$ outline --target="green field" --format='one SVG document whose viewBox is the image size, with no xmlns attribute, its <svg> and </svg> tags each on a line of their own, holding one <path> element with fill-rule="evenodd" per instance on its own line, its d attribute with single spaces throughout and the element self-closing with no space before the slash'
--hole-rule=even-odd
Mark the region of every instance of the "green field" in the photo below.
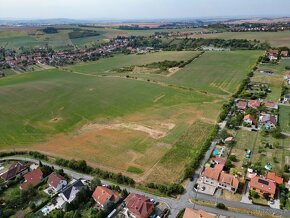
<svg viewBox="0 0 290 218">
<path fill-rule="evenodd" d="M 1 105 L 0 112 L 1 150 L 14 149 L 38 150 L 58 157 L 84 159 L 91 164 L 111 171 L 120 172 L 131 176 L 138 181 L 173 182 L 179 180 L 185 166 L 195 154 L 215 123 L 222 105 L 238 88 L 239 83 L 246 75 L 255 62 L 261 52 L 244 51 L 228 52 L 208 52 L 171 76 L 146 74 L 141 71 L 135 74 L 137 78 L 127 78 L 114 70 L 126 66 L 149 64 L 158 61 L 171 60 L 184 61 L 196 56 L 198 52 L 187 52 L 162 52 L 143 55 L 122 55 L 89 63 L 76 65 L 62 69 L 45 70 L 7 77 L 0 80 L 0 97 Z M 181 144 L 177 142 L 187 132 L 191 129 L 188 139 L 194 139 L 190 145 Z M 146 76 L 156 78 L 156 81 L 147 81 Z M 191 88 L 180 88 L 180 84 Z M 174 164 L 177 159 L 179 164 Z M 204 127 L 201 132 L 200 126 Z"/>
<path fill-rule="evenodd" d="M 283 32 L 228 32 L 209 34 L 197 35 L 193 35 L 190 37 L 199 38 L 209 38 L 230 39 L 238 39 L 259 40 L 262 42 L 268 42 L 274 47 L 281 47 L 285 46 L 290 47 L 290 40 L 289 36 L 290 32 L 289 31 L 285 31 Z"/>
</svg>

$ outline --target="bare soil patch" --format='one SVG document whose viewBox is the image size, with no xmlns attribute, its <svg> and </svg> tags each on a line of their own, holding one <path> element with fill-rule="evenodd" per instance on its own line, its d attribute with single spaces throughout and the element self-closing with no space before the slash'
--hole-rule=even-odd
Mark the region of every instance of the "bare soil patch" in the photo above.
<svg viewBox="0 0 290 218">
<path fill-rule="evenodd" d="M 48 122 L 53 123 L 57 123 L 63 120 L 61 117 L 56 117 L 54 118 L 53 118 Z"/>
<path fill-rule="evenodd" d="M 145 126 L 140 124 L 134 123 L 122 123 L 108 124 L 104 124 L 92 123 L 94 124 L 90 124 L 83 126 L 80 130 L 80 132 L 84 132 L 92 130 L 112 129 L 116 130 L 121 129 L 127 129 L 136 131 L 140 131 L 146 133 L 151 137 L 154 139 L 157 139 L 165 137 L 167 134 L 167 132 L 173 128 L 174 128 L 175 124 L 161 124 L 162 127 L 164 127 L 163 129 L 167 128 L 168 131 L 157 129 L 154 129 L 150 126 Z"/>
<path fill-rule="evenodd" d="M 165 76 L 169 77 L 173 75 L 179 71 L 181 69 L 178 67 L 172 67 L 174 68 L 169 68 L 168 71 L 169 73 Z"/>
</svg>

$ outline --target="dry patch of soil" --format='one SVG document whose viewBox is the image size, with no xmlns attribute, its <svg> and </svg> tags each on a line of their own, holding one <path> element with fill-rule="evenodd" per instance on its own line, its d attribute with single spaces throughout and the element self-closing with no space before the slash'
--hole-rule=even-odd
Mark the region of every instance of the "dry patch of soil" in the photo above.
<svg viewBox="0 0 290 218">
<path fill-rule="evenodd" d="M 123 129 L 127 129 L 136 131 L 140 131 L 148 134 L 151 138 L 156 139 L 162 138 L 166 136 L 168 132 L 169 131 L 174 128 L 175 124 L 171 124 L 161 123 L 161 125 L 159 125 L 163 127 L 163 129 L 167 129 L 167 131 L 158 129 L 153 129 L 153 128 L 149 126 L 145 126 L 140 124 L 134 123 L 124 123 L 106 124 L 105 124 L 94 123 L 83 126 L 80 130 L 80 132 L 84 132 L 94 130 L 111 129 L 116 130 Z"/>
<path fill-rule="evenodd" d="M 48 122 L 53 123 L 57 123 L 63 120 L 61 117 L 56 117 L 54 118 L 53 118 Z"/>
<path fill-rule="evenodd" d="M 169 77 L 173 75 L 179 71 L 181 69 L 178 67 L 172 67 L 174 68 L 169 68 L 168 71 L 169 73 L 165 76 Z"/>
</svg>

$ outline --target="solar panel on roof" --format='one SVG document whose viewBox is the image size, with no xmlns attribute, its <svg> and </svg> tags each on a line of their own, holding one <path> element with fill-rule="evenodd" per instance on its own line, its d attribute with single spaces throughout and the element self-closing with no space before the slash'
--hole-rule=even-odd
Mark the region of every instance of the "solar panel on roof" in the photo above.
<svg viewBox="0 0 290 218">
<path fill-rule="evenodd" d="M 269 182 L 265 180 L 259 179 L 258 182 L 265 185 L 269 185 Z"/>
</svg>

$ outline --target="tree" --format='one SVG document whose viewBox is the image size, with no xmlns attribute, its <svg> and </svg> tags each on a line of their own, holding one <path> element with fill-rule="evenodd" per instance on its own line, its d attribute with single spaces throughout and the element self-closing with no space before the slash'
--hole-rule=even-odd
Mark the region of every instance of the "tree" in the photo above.
<svg viewBox="0 0 290 218">
<path fill-rule="evenodd" d="M 102 185 L 101 180 L 97 177 L 95 177 L 91 180 L 90 185 L 90 190 L 93 191 L 94 191 L 94 190 L 97 186 L 101 186 Z"/>
<path fill-rule="evenodd" d="M 46 217 L 51 218 L 63 218 L 64 216 L 64 212 L 63 211 L 59 209 L 56 209 L 52 211 L 48 214 L 48 216 Z"/>
</svg>

